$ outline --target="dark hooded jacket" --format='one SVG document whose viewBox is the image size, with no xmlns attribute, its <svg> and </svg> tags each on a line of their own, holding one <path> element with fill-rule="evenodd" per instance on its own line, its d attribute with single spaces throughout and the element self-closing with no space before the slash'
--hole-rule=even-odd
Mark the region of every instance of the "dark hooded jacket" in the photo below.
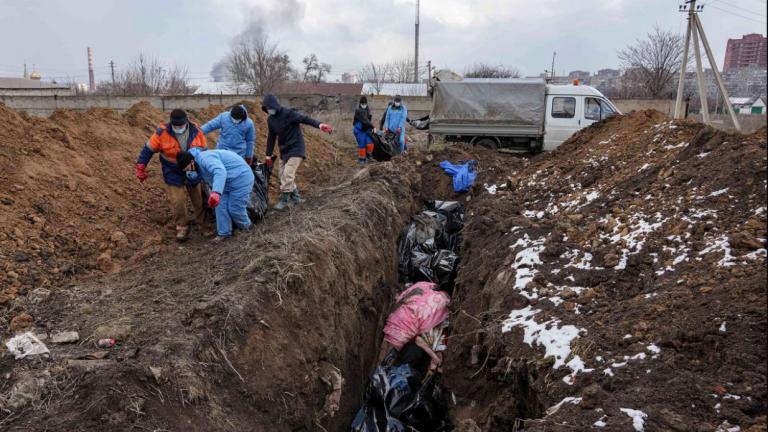
<svg viewBox="0 0 768 432">
<path fill-rule="evenodd" d="M 280 106 L 278 100 L 275 96 L 270 94 L 264 97 L 262 105 L 262 109 L 265 113 L 269 109 L 276 109 L 276 114 L 268 116 L 268 133 L 266 147 L 266 155 L 269 156 L 273 155 L 275 140 L 280 150 L 280 157 L 282 161 L 286 161 L 292 157 L 297 157 L 306 158 L 306 152 L 304 138 L 300 125 L 304 124 L 319 128 L 320 122 L 311 118 L 304 114 L 289 108 Z"/>
<path fill-rule="evenodd" d="M 362 131 L 366 132 L 370 131 L 375 128 L 371 122 L 372 116 L 368 107 L 363 108 L 358 105 L 355 111 L 353 123 L 353 126 L 359 123 Z"/>
</svg>

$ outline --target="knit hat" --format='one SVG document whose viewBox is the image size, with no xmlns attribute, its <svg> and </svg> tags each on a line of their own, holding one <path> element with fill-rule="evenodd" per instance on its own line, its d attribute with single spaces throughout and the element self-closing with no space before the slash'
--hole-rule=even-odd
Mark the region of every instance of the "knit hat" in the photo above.
<svg viewBox="0 0 768 432">
<path fill-rule="evenodd" d="M 395 95 L 393 99 L 395 103 L 396 102 L 401 102 L 402 100 L 402 99 L 400 95 Z"/>
<path fill-rule="evenodd" d="M 185 168 L 192 162 L 194 158 L 193 157 L 191 153 L 187 151 L 181 151 L 176 155 L 176 159 L 178 168 L 183 170 Z"/>
<path fill-rule="evenodd" d="M 365 96 L 361 96 L 359 102 L 361 104 L 367 104 L 367 97 Z"/>
<path fill-rule="evenodd" d="M 248 117 L 246 111 L 242 105 L 236 105 L 231 108 L 230 113 L 232 118 L 236 120 L 244 120 Z"/>
<path fill-rule="evenodd" d="M 184 110 L 180 109 L 174 109 L 170 115 L 170 119 L 171 125 L 176 126 L 182 126 L 188 123 L 187 113 Z"/>
</svg>

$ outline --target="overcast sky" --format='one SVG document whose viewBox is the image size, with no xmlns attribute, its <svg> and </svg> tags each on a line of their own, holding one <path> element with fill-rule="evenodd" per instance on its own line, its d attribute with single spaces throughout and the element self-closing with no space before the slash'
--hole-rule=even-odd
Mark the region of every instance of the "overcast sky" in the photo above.
<svg viewBox="0 0 768 432">
<path fill-rule="evenodd" d="M 315 52 L 322 62 L 331 63 L 333 79 L 345 72 L 357 72 L 364 63 L 388 61 L 413 56 L 415 0 L 186 0 L 180 1 L 144 0 L 0 0 L 0 76 L 21 76 L 24 62 L 35 66 L 44 78 L 73 78 L 87 82 L 86 47 L 92 46 L 97 80 L 109 78 L 108 62 L 113 59 L 119 70 L 140 52 L 160 58 L 164 63 L 186 65 L 193 79 L 208 79 L 211 66 L 226 53 L 229 41 L 249 23 L 259 22 L 299 66 L 304 55 Z M 553 50 L 557 52 L 555 71 L 589 70 L 618 67 L 616 51 L 648 33 L 656 23 L 664 29 L 682 33 L 685 28 L 684 14 L 679 13 L 677 0 L 421 0 L 421 64 L 431 59 L 434 66 L 460 71 L 476 61 L 517 67 L 525 75 L 537 75 L 550 66 Z M 702 0 L 706 7 L 701 18 L 721 68 L 727 39 L 754 32 L 766 34 L 766 0 Z"/>
</svg>

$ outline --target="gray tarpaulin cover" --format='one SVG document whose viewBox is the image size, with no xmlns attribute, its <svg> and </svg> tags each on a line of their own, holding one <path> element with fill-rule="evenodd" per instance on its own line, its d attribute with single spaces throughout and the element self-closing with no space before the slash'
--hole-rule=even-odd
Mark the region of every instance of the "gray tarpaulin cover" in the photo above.
<svg viewBox="0 0 768 432">
<path fill-rule="evenodd" d="M 432 123 L 476 122 L 477 121 L 523 125 L 540 126 L 543 122 L 545 111 L 545 84 L 543 80 L 510 79 L 497 81 L 474 81 L 437 82 L 435 87 L 431 119 Z"/>
</svg>

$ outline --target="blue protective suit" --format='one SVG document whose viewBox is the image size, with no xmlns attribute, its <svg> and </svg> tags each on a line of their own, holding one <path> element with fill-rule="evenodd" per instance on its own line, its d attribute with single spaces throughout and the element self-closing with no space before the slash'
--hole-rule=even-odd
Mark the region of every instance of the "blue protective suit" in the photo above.
<svg viewBox="0 0 768 432">
<path fill-rule="evenodd" d="M 200 128 L 205 135 L 216 130 L 221 130 L 217 145 L 217 149 L 222 150 L 228 150 L 238 154 L 243 158 L 252 158 L 254 153 L 255 143 L 255 127 L 253 122 L 249 117 L 237 124 L 234 123 L 229 111 L 220 114 L 205 124 Z"/>
<path fill-rule="evenodd" d="M 231 236 L 233 223 L 239 228 L 246 229 L 252 225 L 246 210 L 250 194 L 253 188 L 254 180 L 253 172 L 242 157 L 235 153 L 228 150 L 211 150 L 203 151 L 199 149 L 193 149 L 189 151 L 194 156 L 197 172 L 210 187 L 212 192 L 218 192 L 221 196 L 220 203 L 215 209 L 218 236 Z"/>
<path fill-rule="evenodd" d="M 406 150 L 405 137 L 405 128 L 408 114 L 406 105 L 402 105 L 398 108 L 391 104 L 387 109 L 385 117 L 384 127 L 395 133 L 400 128 L 399 140 L 401 153 Z"/>
<path fill-rule="evenodd" d="M 439 165 L 448 175 L 452 176 L 452 181 L 454 192 L 467 192 L 473 185 L 477 175 L 476 170 L 477 163 L 474 159 L 462 164 L 453 164 L 446 160 L 444 160 Z"/>
</svg>

